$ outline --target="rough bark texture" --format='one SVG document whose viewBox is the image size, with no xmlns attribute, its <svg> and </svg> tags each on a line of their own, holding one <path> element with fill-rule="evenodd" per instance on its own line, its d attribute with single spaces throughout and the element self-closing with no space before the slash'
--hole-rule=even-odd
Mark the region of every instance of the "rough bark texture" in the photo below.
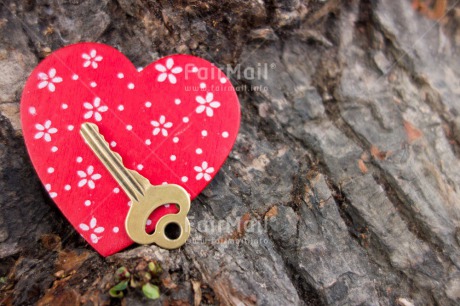
<svg viewBox="0 0 460 306">
<path fill-rule="evenodd" d="M 157 260 L 164 268 L 160 278 L 161 299 L 149 302 L 138 290 L 129 289 L 121 302 L 126 305 L 159 304 L 181 304 L 289 305 L 454 305 L 460 303 L 460 57 L 460 10 L 452 0 L 442 20 L 431 20 L 412 9 L 410 1 L 266 0 L 183 1 L 28 0 L 0 2 L 0 246 L 2 302 L 6 304 L 93 304 L 120 303 L 107 294 L 114 282 L 113 273 L 120 266 L 141 269 L 145 261 Z M 242 125 L 234 150 L 214 181 L 193 203 L 191 219 L 229 225 L 215 230 L 194 229 L 191 241 L 179 250 L 166 251 L 153 246 L 135 247 L 106 259 L 101 258 L 74 231 L 48 197 L 32 168 L 23 143 L 18 111 L 22 85 L 33 67 L 52 50 L 78 41 L 98 41 L 114 46 L 127 55 L 136 66 L 143 66 L 163 55 L 181 52 L 201 56 L 219 65 L 241 65 L 241 69 L 268 63 L 267 78 L 233 75 L 233 83 L 241 89 Z M 242 230 L 238 224 L 250 222 L 257 230 Z"/>
</svg>

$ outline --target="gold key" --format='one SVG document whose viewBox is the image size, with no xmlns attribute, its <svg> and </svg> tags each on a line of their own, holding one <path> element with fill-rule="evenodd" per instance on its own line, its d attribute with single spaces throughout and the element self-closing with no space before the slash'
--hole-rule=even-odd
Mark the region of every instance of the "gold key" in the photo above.
<svg viewBox="0 0 460 306">
<path fill-rule="evenodd" d="M 178 185 L 170 184 L 155 186 L 150 184 L 149 180 L 133 170 L 128 169 L 124 167 L 121 156 L 117 153 L 112 151 L 96 125 L 92 123 L 83 123 L 81 127 L 80 132 L 86 142 L 98 158 L 115 179 L 129 197 L 132 203 L 125 221 L 125 229 L 131 239 L 137 243 L 142 244 L 149 244 L 154 243 L 161 247 L 168 249 L 173 249 L 182 246 L 186 241 L 190 234 L 190 224 L 187 217 L 190 207 L 190 198 L 185 189 Z M 178 205 L 180 211 L 176 214 L 169 214 L 162 217 L 157 223 L 154 233 L 148 234 L 145 229 L 145 226 L 149 216 L 155 209 L 163 205 L 172 203 Z M 180 235 L 176 238 L 168 238 L 165 232 L 166 227 L 174 225 L 180 229 Z"/>
</svg>

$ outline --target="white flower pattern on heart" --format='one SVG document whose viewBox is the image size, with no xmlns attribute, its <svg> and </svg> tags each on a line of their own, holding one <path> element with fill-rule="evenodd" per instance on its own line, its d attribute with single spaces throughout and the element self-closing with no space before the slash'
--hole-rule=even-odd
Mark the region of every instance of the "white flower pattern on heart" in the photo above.
<svg viewBox="0 0 460 306">
<path fill-rule="evenodd" d="M 210 181 L 211 179 L 211 175 L 209 175 L 215 171 L 213 167 L 208 167 L 208 163 L 205 161 L 203 161 L 201 167 L 200 166 L 196 166 L 195 165 L 194 170 L 199 173 L 196 176 L 196 180 L 201 180 L 203 177 L 206 181 Z"/>
<path fill-rule="evenodd" d="M 176 74 L 180 73 L 184 70 L 182 68 L 178 66 L 174 67 L 174 62 L 172 58 L 168 58 L 166 62 L 166 66 L 159 64 L 159 63 L 155 65 L 155 69 L 159 72 L 161 72 L 158 76 L 157 81 L 160 82 L 164 82 L 167 78 L 171 84 L 175 84 L 177 83 L 177 79 L 175 75 Z"/>
<path fill-rule="evenodd" d="M 35 127 L 38 131 L 35 135 L 34 138 L 37 139 L 43 138 L 46 142 L 50 142 L 51 140 L 51 135 L 49 134 L 53 134 L 57 132 L 58 131 L 57 128 L 55 128 L 51 127 L 51 123 L 52 124 L 50 120 L 47 120 L 43 125 L 41 124 L 36 124 Z"/>
<path fill-rule="evenodd" d="M 214 97 L 213 93 L 207 93 L 206 98 L 201 97 L 203 96 L 198 96 L 197 95 L 196 100 L 200 105 L 196 108 L 196 112 L 200 114 L 206 111 L 206 115 L 209 117 L 212 117 L 214 113 L 214 109 L 216 109 L 220 107 L 220 102 L 214 101 L 213 102 Z"/>
<path fill-rule="evenodd" d="M 86 232 L 87 231 L 91 231 L 90 238 L 92 242 L 96 244 L 102 237 L 97 236 L 96 234 L 99 234 L 104 232 L 104 227 L 99 226 L 98 228 L 97 225 L 97 219 L 94 217 L 91 218 L 89 225 L 82 223 L 79 225 L 80 229 Z"/>
<path fill-rule="evenodd" d="M 98 68 L 98 62 L 102 61 L 103 57 L 97 54 L 96 50 L 92 49 L 89 54 L 84 53 L 82 54 L 82 58 L 85 60 L 83 64 L 83 67 L 86 68 L 90 66 L 94 69 Z"/>
<path fill-rule="evenodd" d="M 56 88 L 54 83 L 60 83 L 64 80 L 60 77 L 56 75 L 56 69 L 51 67 L 47 74 L 43 72 L 39 72 L 38 75 L 40 82 L 37 87 L 40 89 L 47 87 L 50 92 L 54 92 Z"/>
<path fill-rule="evenodd" d="M 99 122 L 103 119 L 101 114 L 102 112 L 106 112 L 109 108 L 105 105 L 101 106 L 101 100 L 99 97 L 95 97 L 93 104 L 86 102 L 83 103 L 84 108 L 88 110 L 84 115 L 84 119 L 90 119 L 94 114 L 94 119 Z"/>
<path fill-rule="evenodd" d="M 161 133 L 164 137 L 167 137 L 168 135 L 168 130 L 166 130 L 170 128 L 174 125 L 170 122 L 166 122 L 166 119 L 164 115 L 161 115 L 159 119 L 159 121 L 151 121 L 152 126 L 154 126 L 153 135 L 157 135 Z"/>
<path fill-rule="evenodd" d="M 100 174 L 94 173 L 94 168 L 91 164 L 87 169 L 86 172 L 81 170 L 77 170 L 77 174 L 80 178 L 78 185 L 80 188 L 86 185 L 91 189 L 95 189 L 95 183 L 94 181 L 98 180 L 102 177 Z"/>
</svg>

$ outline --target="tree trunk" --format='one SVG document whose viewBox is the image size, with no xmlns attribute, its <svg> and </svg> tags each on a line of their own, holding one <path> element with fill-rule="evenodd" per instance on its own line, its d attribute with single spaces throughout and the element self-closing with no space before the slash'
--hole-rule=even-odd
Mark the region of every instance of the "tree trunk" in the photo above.
<svg viewBox="0 0 460 306">
<path fill-rule="evenodd" d="M 0 7 L 0 261 L 2 304 L 25 305 L 38 303 L 42 305 L 114 304 L 133 305 L 152 304 L 297 305 L 456 305 L 460 302 L 460 95 L 459 84 L 460 10 L 452 0 L 439 17 L 427 9 L 417 12 L 408 1 L 269 0 L 177 1 L 26 0 L 3 2 Z M 189 53 L 206 58 L 222 68 L 231 67 L 230 76 L 238 92 L 242 109 L 241 131 L 229 159 L 209 186 L 193 201 L 190 216 L 195 227 L 188 243 L 179 250 L 167 251 L 154 246 L 136 246 L 108 258 L 101 258 L 72 228 L 49 198 L 35 174 L 24 147 L 18 113 L 21 90 L 30 71 L 51 51 L 78 41 L 98 41 L 116 47 L 140 67 L 162 56 L 175 53 Z M 148 300 L 139 288 L 128 287 L 122 299 L 110 298 L 108 289 L 116 284 L 114 270 L 125 265 L 133 274 L 144 272 L 149 261 L 159 262 L 163 270 L 156 280 L 162 294 L 157 301 Z M 440 9 L 445 1 L 439 0 L 432 7 Z"/>
</svg>

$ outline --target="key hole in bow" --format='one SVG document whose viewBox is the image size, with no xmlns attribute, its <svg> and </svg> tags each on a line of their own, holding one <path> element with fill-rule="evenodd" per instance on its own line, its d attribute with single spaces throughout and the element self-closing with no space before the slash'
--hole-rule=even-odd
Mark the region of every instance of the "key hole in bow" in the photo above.
<svg viewBox="0 0 460 306">
<path fill-rule="evenodd" d="M 146 232 L 150 234 L 154 232 L 155 230 L 156 225 L 160 218 L 168 214 L 176 214 L 180 211 L 179 210 L 178 206 L 175 204 L 166 204 L 161 206 L 156 209 L 149 215 L 145 228 Z M 180 235 L 180 227 L 176 224 L 172 225 L 172 223 L 167 225 L 165 229 L 165 233 L 169 239 L 177 239 L 178 236 L 175 238 L 170 237 L 167 233 L 168 232 L 168 226 L 169 228 L 171 224 L 171 229 L 169 229 L 169 231 L 172 231 L 171 235 L 173 236 L 174 231 L 174 227 L 177 226 L 179 233 L 179 237 Z"/>
<path fill-rule="evenodd" d="M 180 226 L 176 223 L 175 222 L 171 222 L 165 226 L 165 228 L 164 232 L 166 237 L 172 240 L 178 239 L 179 238 L 181 234 L 181 230 Z"/>
</svg>

